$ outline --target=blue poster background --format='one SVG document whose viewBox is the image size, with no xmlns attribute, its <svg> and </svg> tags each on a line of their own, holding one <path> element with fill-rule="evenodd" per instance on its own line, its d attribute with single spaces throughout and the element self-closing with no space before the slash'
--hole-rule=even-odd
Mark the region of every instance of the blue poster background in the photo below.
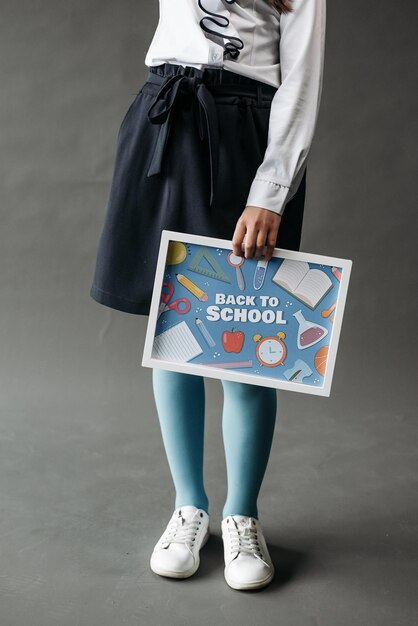
<svg viewBox="0 0 418 626">
<path fill-rule="evenodd" d="M 342 268 L 275 257 L 270 260 L 264 271 L 259 264 L 259 258 L 243 259 L 239 269 L 227 262 L 232 250 L 170 240 L 165 268 L 155 339 L 163 340 L 165 331 L 183 322 L 181 328 L 186 329 L 200 348 L 200 353 L 185 361 L 241 371 L 246 373 L 306 384 L 323 386 L 328 349 L 333 329 L 333 316 L 338 297 Z M 309 305 L 290 291 L 272 280 L 282 263 L 292 276 L 305 277 L 307 269 L 319 270 L 322 274 L 311 272 L 305 281 L 308 290 L 315 289 L 316 296 Z M 166 341 L 167 351 L 182 348 L 171 344 Z M 239 263 L 239 258 L 234 255 L 231 259 Z M 238 305 L 239 297 L 246 302 Z M 163 294 L 169 300 L 162 302 Z M 236 302 L 227 302 L 227 298 Z"/>
</svg>

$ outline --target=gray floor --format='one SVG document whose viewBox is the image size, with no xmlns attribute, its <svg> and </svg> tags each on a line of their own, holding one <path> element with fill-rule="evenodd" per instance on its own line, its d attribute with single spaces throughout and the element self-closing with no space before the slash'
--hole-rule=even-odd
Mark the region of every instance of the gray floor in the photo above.
<svg viewBox="0 0 418 626">
<path fill-rule="evenodd" d="M 0 614 L 2 626 L 55 626 L 135 624 L 162 625 L 282 623 L 291 626 L 409 625 L 416 623 L 417 532 L 416 521 L 416 427 L 412 406 L 406 400 L 396 408 L 396 398 L 385 397 L 348 390 L 349 366 L 337 365 L 331 399 L 279 392 L 279 409 L 272 453 L 259 501 L 260 516 L 278 572 L 272 585 L 259 592 L 235 592 L 224 582 L 220 518 L 227 487 L 220 426 L 222 395 L 220 380 L 206 379 L 206 483 L 209 496 L 213 536 L 202 551 L 201 567 L 194 577 L 180 582 L 156 576 L 148 567 L 149 553 L 172 512 L 173 491 L 162 444 L 151 387 L 151 370 L 138 365 L 146 326 L 134 317 L 107 310 L 92 302 L 84 337 L 91 336 L 82 348 L 73 323 L 74 342 L 67 342 L 65 327 L 49 329 L 50 345 L 38 340 L 35 327 L 16 337 L 16 347 L 32 342 L 25 362 L 9 356 L 1 424 L 1 535 Z M 349 321 L 340 346 L 341 353 L 349 353 Z M 55 353 L 52 363 L 44 359 L 52 349 Z"/>
</svg>

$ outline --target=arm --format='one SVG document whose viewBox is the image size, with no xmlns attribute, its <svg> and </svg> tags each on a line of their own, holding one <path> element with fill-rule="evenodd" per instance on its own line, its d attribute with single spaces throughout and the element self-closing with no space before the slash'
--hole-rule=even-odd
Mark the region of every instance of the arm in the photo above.
<svg viewBox="0 0 418 626">
<path fill-rule="evenodd" d="M 269 122 L 268 140 L 263 162 L 258 168 L 248 195 L 247 206 L 261 207 L 282 215 L 286 204 L 295 194 L 303 175 L 317 120 L 322 89 L 326 16 L 326 0 L 294 0 L 291 4 L 294 11 L 280 16 L 280 57 L 281 83 L 272 101 Z"/>
</svg>

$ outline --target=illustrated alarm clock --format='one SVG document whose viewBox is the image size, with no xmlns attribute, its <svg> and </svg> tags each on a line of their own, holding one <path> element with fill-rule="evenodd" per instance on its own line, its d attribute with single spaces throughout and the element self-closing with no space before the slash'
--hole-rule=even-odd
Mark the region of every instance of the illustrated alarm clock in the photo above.
<svg viewBox="0 0 418 626">
<path fill-rule="evenodd" d="M 283 363 L 287 353 L 286 346 L 282 340 L 286 337 L 284 331 L 279 331 L 276 336 L 269 336 L 262 338 L 260 334 L 254 335 L 253 340 L 257 342 L 256 349 L 256 355 L 261 365 L 269 367 L 275 367 Z"/>
</svg>

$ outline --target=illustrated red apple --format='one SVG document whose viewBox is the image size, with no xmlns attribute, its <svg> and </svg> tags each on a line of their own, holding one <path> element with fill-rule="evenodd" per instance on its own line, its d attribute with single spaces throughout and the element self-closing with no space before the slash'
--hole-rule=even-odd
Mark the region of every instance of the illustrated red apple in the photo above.
<svg viewBox="0 0 418 626">
<path fill-rule="evenodd" d="M 241 351 L 245 337 L 243 332 L 236 330 L 235 332 L 233 327 L 232 331 L 224 331 L 222 334 L 222 344 L 225 351 L 231 353 L 231 352 L 238 353 Z"/>
</svg>

